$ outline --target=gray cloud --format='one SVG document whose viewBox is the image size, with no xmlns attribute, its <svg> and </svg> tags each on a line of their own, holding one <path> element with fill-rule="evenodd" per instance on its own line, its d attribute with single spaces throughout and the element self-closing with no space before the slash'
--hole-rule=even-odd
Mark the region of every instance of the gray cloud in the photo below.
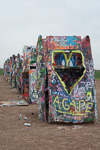
<svg viewBox="0 0 100 150">
<path fill-rule="evenodd" d="M 41 34 L 44 38 L 48 35 L 79 35 L 83 38 L 84 36 L 89 35 L 91 40 L 91 44 L 94 62 L 95 69 L 100 69 L 99 63 L 100 47 L 99 42 L 100 44 L 100 30 L 99 32 L 100 24 L 100 1 L 98 0 L 44 0 L 0 0 L 0 50 L 1 54 L 0 63 L 0 67 L 3 67 L 3 64 L 5 60 L 14 54 L 18 53 L 22 54 L 22 50 L 25 44 L 26 45 L 36 45 L 38 37 Z"/>
</svg>

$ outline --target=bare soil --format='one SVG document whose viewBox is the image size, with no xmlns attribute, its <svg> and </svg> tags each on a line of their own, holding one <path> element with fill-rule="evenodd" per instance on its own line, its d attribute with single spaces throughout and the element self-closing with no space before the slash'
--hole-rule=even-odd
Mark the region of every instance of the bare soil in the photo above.
<svg viewBox="0 0 100 150">
<path fill-rule="evenodd" d="M 100 80 L 96 80 L 97 103 L 98 113 L 98 122 L 94 124 L 92 123 L 72 124 L 57 123 L 53 123 L 49 124 L 44 122 L 41 122 L 38 117 L 38 105 L 34 104 L 35 105 L 23 106 L 22 106 L 0 107 L 0 150 L 100 150 L 100 99 L 99 101 L 100 95 Z M 15 99 L 13 100 L 22 99 L 22 96 L 18 94 L 17 90 L 11 87 L 10 83 L 6 82 L 2 75 L 1 77 L 0 75 L 0 101 L 6 101 L 10 99 Z M 31 127 L 24 126 L 24 123 L 30 123 Z M 20 120 L 19 121 L 20 114 L 22 115 L 22 119 Z M 24 116 L 28 118 L 28 120 L 24 120 Z"/>
</svg>

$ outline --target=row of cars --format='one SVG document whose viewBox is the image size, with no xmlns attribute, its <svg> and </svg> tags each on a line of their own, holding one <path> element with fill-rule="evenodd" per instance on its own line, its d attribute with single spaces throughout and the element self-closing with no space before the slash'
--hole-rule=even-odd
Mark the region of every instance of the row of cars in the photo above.
<svg viewBox="0 0 100 150">
<path fill-rule="evenodd" d="M 37 103 L 37 96 L 38 96 L 36 91 L 35 88 L 36 86 L 35 87 L 36 75 L 36 48 L 32 46 L 24 46 L 23 51 L 23 55 L 18 54 L 17 56 L 14 55 L 5 61 L 4 66 L 4 76 L 7 81 L 11 83 L 12 87 L 16 88 L 19 91 L 17 92 L 22 94 L 24 99 L 29 103 Z M 34 91 L 35 90 L 35 93 Z"/>
<path fill-rule="evenodd" d="M 12 83 L 12 85 L 18 89 L 18 91 L 22 93 L 25 100 L 30 103 L 39 103 L 39 117 L 41 121 L 54 122 L 68 122 L 77 123 L 93 121 L 97 120 L 97 107 L 96 98 L 95 83 L 94 68 L 92 55 L 91 50 L 90 40 L 89 35 L 82 39 L 80 36 L 48 36 L 44 39 L 39 35 L 38 40 L 36 47 L 32 47 L 25 46 L 23 50 L 23 56 L 21 57 L 20 55 L 12 57 L 11 60 L 5 62 L 4 67 L 4 75 L 7 80 Z M 12 64 L 11 66 L 7 64 Z"/>
</svg>

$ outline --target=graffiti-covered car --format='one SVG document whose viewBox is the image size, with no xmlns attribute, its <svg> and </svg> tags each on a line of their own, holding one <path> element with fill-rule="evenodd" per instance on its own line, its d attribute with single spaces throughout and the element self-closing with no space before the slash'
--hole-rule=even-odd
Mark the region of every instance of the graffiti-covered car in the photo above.
<svg viewBox="0 0 100 150">
<path fill-rule="evenodd" d="M 70 123 L 68 122 L 77 123 L 95 121 L 97 118 L 97 110 L 95 86 L 95 78 L 94 73 L 93 60 L 91 52 L 90 40 L 89 35 L 82 39 L 80 36 L 47 36 L 46 39 L 43 39 L 42 36 L 39 36 L 37 44 L 37 58 L 36 67 L 37 81 L 37 85 L 39 100 L 39 117 L 41 121 L 56 122 L 65 122 Z"/>
<path fill-rule="evenodd" d="M 29 85 L 29 102 L 32 103 L 38 103 L 38 94 L 36 86 L 36 48 L 33 48 L 31 52 L 30 62 L 29 75 L 29 82 L 30 80 Z"/>
<path fill-rule="evenodd" d="M 21 85 L 22 89 L 23 97 L 28 103 L 37 103 L 38 101 L 38 96 L 36 88 L 36 84 L 35 86 L 36 82 L 36 48 L 33 46 L 24 46 L 23 51 L 23 64 L 22 79 L 22 87 Z"/>
<path fill-rule="evenodd" d="M 23 60 L 23 56 L 18 53 L 16 61 L 16 80 L 17 86 L 16 87 L 18 91 L 18 93 L 22 94 L 21 84 L 22 82 L 22 70 L 23 70 L 22 66 Z"/>
</svg>

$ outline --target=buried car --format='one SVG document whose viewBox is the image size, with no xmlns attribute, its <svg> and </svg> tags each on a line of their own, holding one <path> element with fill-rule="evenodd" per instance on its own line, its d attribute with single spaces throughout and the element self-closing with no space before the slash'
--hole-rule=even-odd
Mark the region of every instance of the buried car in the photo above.
<svg viewBox="0 0 100 150">
<path fill-rule="evenodd" d="M 43 39 L 42 36 L 39 36 L 37 44 L 37 58 L 36 67 L 37 81 L 37 85 L 39 101 L 39 116 L 40 120 L 44 121 L 53 122 L 65 122 L 70 123 L 68 122 L 77 123 L 93 121 L 97 120 L 97 106 L 96 101 L 95 80 L 93 62 L 93 60 L 91 51 L 90 40 L 89 36 L 87 36 L 83 39 L 82 40 L 80 36 L 47 36 L 46 39 Z"/>
</svg>

